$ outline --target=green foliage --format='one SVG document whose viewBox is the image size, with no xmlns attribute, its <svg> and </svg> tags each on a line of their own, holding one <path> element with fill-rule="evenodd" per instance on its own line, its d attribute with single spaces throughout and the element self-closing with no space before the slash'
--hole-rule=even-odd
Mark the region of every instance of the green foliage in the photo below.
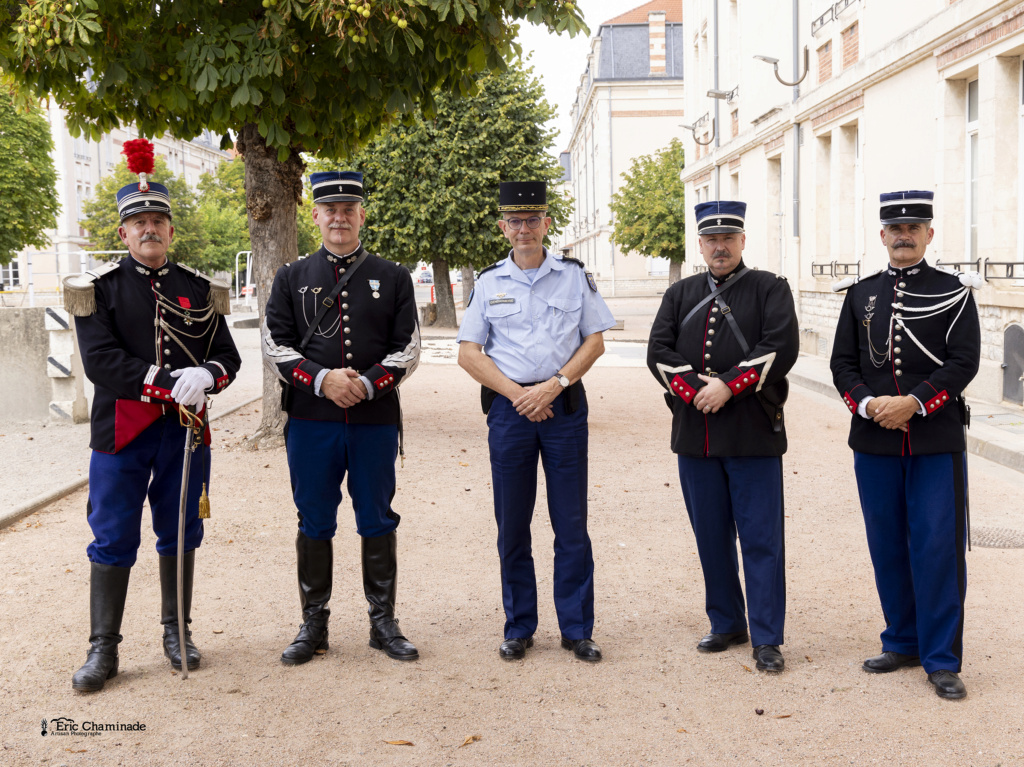
<svg viewBox="0 0 1024 767">
<path fill-rule="evenodd" d="M 684 151 L 681 143 L 675 138 L 669 146 L 652 155 L 641 156 L 635 159 L 629 171 L 623 174 L 625 183 L 613 197 L 611 208 L 615 218 L 612 239 L 623 251 L 634 251 L 647 256 L 668 258 L 672 262 L 681 263 L 685 261 L 685 213 L 684 186 L 680 179 L 680 173 L 684 163 Z"/>
<path fill-rule="evenodd" d="M 164 158 L 157 154 L 151 180 L 166 186 L 170 195 L 174 233 L 168 256 L 173 261 L 186 264 L 205 271 L 212 271 L 223 267 L 207 260 L 204 255 L 207 243 L 195 193 L 191 191 L 185 181 L 174 176 L 170 171 Z M 130 183 L 138 183 L 138 176 L 127 169 L 126 163 L 123 159 L 115 168 L 113 173 L 101 179 L 92 198 L 84 204 L 85 217 L 81 223 L 89 233 L 89 239 L 97 250 L 124 250 L 125 246 L 117 232 L 120 222 L 116 202 L 116 191 Z"/>
<path fill-rule="evenodd" d="M 207 244 L 202 255 L 203 269 L 211 271 L 234 271 L 235 255 L 240 251 L 251 250 L 246 213 L 244 182 L 245 171 L 243 158 L 238 157 L 220 163 L 213 174 L 206 173 L 201 176 L 198 187 L 199 193 L 198 220 Z"/>
<path fill-rule="evenodd" d="M 225 0 L 179 0 L 157 3 L 127 3 L 110 0 L 0 0 L 0 38 L 0 67 L 22 87 L 39 96 L 53 96 L 68 112 L 68 125 L 74 136 L 83 131 L 96 140 L 123 122 L 135 122 L 142 135 L 193 138 L 206 128 L 224 135 L 251 122 L 283 163 L 296 150 L 343 158 L 384 125 L 421 108 L 431 115 L 435 109 L 434 90 L 467 95 L 474 88 L 473 74 L 487 69 L 500 70 L 514 49 L 517 19 L 573 34 L 588 31 L 575 5 L 557 0 Z"/>
<path fill-rule="evenodd" d="M 476 270 L 505 256 L 510 246 L 496 225 L 499 181 L 544 180 L 552 184 L 559 179 L 563 170 L 548 152 L 554 137 L 544 126 L 554 112 L 544 99 L 542 85 L 518 63 L 501 73 L 477 76 L 478 93 L 462 99 L 438 93 L 436 116 L 386 128 L 350 164 L 365 174 L 367 220 L 363 241 L 368 249 L 410 266 L 420 261 L 446 260 L 450 267 L 472 266 Z M 569 203 L 549 187 L 549 214 L 554 220 L 551 235 L 557 232 L 568 220 Z M 320 163 L 317 168 L 338 168 L 337 163 Z"/>
<path fill-rule="evenodd" d="M 45 248 L 49 241 L 43 230 L 55 228 L 59 207 L 56 191 L 56 175 L 50 154 L 53 144 L 48 123 L 39 108 L 33 105 L 26 111 L 17 111 L 9 99 L 0 94 L 0 264 L 7 264 L 17 252 L 28 246 Z"/>
</svg>

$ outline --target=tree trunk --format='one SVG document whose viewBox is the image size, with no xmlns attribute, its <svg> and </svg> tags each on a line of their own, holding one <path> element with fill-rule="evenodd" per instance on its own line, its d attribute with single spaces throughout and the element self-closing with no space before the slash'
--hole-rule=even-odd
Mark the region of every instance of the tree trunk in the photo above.
<svg viewBox="0 0 1024 767">
<path fill-rule="evenodd" d="M 462 278 L 462 289 L 463 311 L 469 306 L 469 299 L 475 284 L 474 279 L 474 271 L 472 267 L 467 266 L 461 268 Z"/>
<path fill-rule="evenodd" d="M 670 264 L 668 280 L 670 286 L 674 284 L 680 280 L 682 276 L 682 270 L 683 264 L 682 262 L 670 261 Z"/>
<path fill-rule="evenodd" d="M 437 306 L 437 320 L 435 324 L 438 327 L 457 328 L 457 321 L 453 295 L 451 287 L 449 267 L 446 260 L 433 260 L 432 266 L 435 294 L 435 302 Z"/>
<path fill-rule="evenodd" d="M 297 259 L 297 240 L 296 209 L 302 194 L 302 173 L 305 167 L 296 151 L 284 162 L 277 161 L 277 149 L 267 147 L 255 124 L 245 124 L 242 129 L 236 146 L 245 158 L 245 182 L 247 214 L 261 327 L 275 274 L 280 267 Z M 264 366 L 263 378 L 262 421 L 257 431 L 246 440 L 246 447 L 255 450 L 284 445 L 283 432 L 286 416 L 281 412 L 279 379 Z"/>
</svg>

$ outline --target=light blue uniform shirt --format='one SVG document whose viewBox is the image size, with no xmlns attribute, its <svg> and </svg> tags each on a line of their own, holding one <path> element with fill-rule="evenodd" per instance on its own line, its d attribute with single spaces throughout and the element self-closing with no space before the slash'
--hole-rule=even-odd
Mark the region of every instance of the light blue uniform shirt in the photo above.
<svg viewBox="0 0 1024 767">
<path fill-rule="evenodd" d="M 584 337 L 613 327 L 616 321 L 598 292 L 591 288 L 584 268 L 553 256 L 545 249 L 545 258 L 531 279 L 513 262 L 511 254 L 497 266 L 488 270 L 478 278 L 470 305 L 465 312 L 457 340 L 480 344 L 505 376 L 519 384 L 548 380 L 569 361 L 582 344 Z"/>
</svg>

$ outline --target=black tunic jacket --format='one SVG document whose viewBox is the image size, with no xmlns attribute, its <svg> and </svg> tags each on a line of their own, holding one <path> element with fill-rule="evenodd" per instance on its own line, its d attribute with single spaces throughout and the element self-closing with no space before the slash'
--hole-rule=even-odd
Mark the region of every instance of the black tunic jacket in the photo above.
<svg viewBox="0 0 1024 767">
<path fill-rule="evenodd" d="M 322 247 L 317 253 L 281 267 L 275 276 L 262 331 L 263 359 L 285 385 L 293 387 L 289 416 L 301 419 L 373 424 L 397 424 L 400 420 L 400 408 L 396 389 L 401 382 L 414 371 L 419 361 L 420 339 L 412 278 L 407 268 L 372 254 L 360 265 L 314 333 L 304 355 L 299 350 L 303 336 L 341 276 L 363 252 L 362 247 L 348 256 L 338 256 Z M 314 385 L 320 370 L 352 367 L 369 380 L 374 395 L 350 408 L 342 408 L 327 398 L 314 394 Z"/>
<path fill-rule="evenodd" d="M 909 455 L 965 451 L 962 392 L 979 370 L 980 334 L 978 314 L 973 297 L 956 276 L 934 268 L 924 262 L 901 269 L 891 267 L 859 281 L 848 290 L 838 323 L 831 361 L 834 383 L 852 414 L 849 446 L 859 452 L 882 455 Z M 908 423 L 909 431 L 887 430 L 856 412 L 864 397 L 914 395 L 923 405 L 927 415 L 915 414 Z M 891 354 L 886 355 L 890 342 L 890 318 L 892 322 Z M 870 317 L 870 349 L 866 318 Z M 929 351 L 936 359 L 929 357 L 917 343 Z"/>
<path fill-rule="evenodd" d="M 785 378 L 798 356 L 799 334 L 792 295 L 787 281 L 767 271 L 751 271 L 721 296 L 750 346 L 750 355 L 743 355 L 742 347 L 714 301 L 708 303 L 680 330 L 680 324 L 692 308 L 712 292 L 704 273 L 677 282 L 667 290 L 652 327 L 648 350 L 647 365 L 667 392 L 673 413 L 671 444 L 673 452 L 688 456 L 780 456 L 788 449 L 784 427 L 775 432 L 773 418 L 761 400 L 784 401 L 789 386 Z M 718 412 L 705 414 L 692 405 L 696 393 L 706 385 L 696 374 L 715 375 L 729 385 L 733 395 Z"/>
<path fill-rule="evenodd" d="M 90 448 L 105 453 L 117 453 L 160 417 L 175 409 L 170 395 L 176 380 L 170 371 L 197 365 L 212 373 L 215 383 L 212 393 L 219 392 L 235 379 L 241 360 L 224 317 L 213 311 L 207 321 L 197 320 L 209 310 L 211 282 L 188 267 L 168 262 L 163 268 L 153 269 L 128 256 L 114 269 L 93 281 L 97 310 L 91 315 L 75 317 L 76 334 L 86 376 L 96 385 L 92 408 Z M 171 334 L 158 332 L 156 323 L 158 316 L 171 325 Z M 173 308 L 158 307 L 156 293 L 171 304 Z"/>
</svg>

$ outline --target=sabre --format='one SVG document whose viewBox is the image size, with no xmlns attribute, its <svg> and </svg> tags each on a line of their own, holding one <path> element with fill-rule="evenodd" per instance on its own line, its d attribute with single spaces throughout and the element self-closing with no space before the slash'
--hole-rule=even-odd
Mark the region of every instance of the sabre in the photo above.
<svg viewBox="0 0 1024 767">
<path fill-rule="evenodd" d="M 184 587 L 183 583 L 184 551 L 187 493 L 192 453 L 195 449 L 201 436 L 202 419 L 197 418 L 194 409 L 182 405 L 179 409 L 180 418 L 186 429 L 179 509 L 176 566 L 177 614 L 179 629 L 179 644 L 182 679 L 188 679 L 188 671 L 186 653 L 186 628 L 184 612 Z"/>
</svg>

